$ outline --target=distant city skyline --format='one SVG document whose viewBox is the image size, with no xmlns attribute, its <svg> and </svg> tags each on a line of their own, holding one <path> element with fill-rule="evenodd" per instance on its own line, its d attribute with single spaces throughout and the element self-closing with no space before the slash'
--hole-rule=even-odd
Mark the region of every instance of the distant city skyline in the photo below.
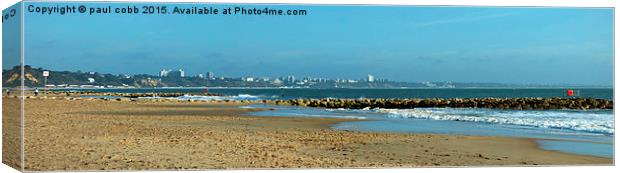
<svg viewBox="0 0 620 173">
<path fill-rule="evenodd" d="M 297 77 L 292 75 L 275 77 L 257 76 L 215 76 L 213 72 L 207 72 L 207 76 L 200 74 L 193 76 L 185 76 L 183 69 L 175 70 L 170 70 L 162 69 L 158 75 L 146 74 L 138 74 L 134 75 L 101 73 L 90 71 L 86 72 L 80 71 L 75 72 L 67 71 L 57 71 L 27 66 L 24 69 L 27 76 L 32 76 L 41 80 L 43 74 L 47 71 L 49 71 L 50 82 L 44 87 L 61 88 L 129 88 L 172 87 L 203 87 L 238 88 L 236 87 L 247 88 L 381 88 L 385 89 L 392 88 L 554 88 L 581 87 L 606 88 L 612 86 L 600 85 L 586 85 L 572 84 L 556 85 L 534 84 L 530 83 L 522 84 L 498 83 L 481 83 L 446 81 L 422 81 L 416 82 L 396 81 L 383 78 L 378 78 L 370 73 L 364 78 L 356 78 L 352 79 L 340 78 L 333 79 L 324 77 L 311 76 Z M 4 73 L 12 76 L 20 73 L 21 70 L 15 69 L 4 71 Z M 38 84 L 36 79 L 28 78 L 25 80 L 29 87 Z M 5 84 L 14 85 L 18 84 L 14 80 L 8 79 Z"/>
<path fill-rule="evenodd" d="M 260 7 L 274 7 L 290 9 L 307 9 L 309 16 L 232 16 L 118 15 L 114 14 L 98 16 L 69 15 L 65 16 L 26 13 L 25 41 L 26 65 L 56 70 L 85 71 L 118 74 L 155 74 L 162 69 L 183 69 L 186 77 L 213 72 L 220 76 L 313 76 L 330 78 L 355 79 L 365 78 L 368 74 L 397 81 L 415 82 L 436 81 L 511 83 L 613 85 L 613 8 L 540 8 L 375 6 L 242 5 Z M 203 4 L 219 8 L 229 5 Z"/>
<path fill-rule="evenodd" d="M 368 74 L 362 77 L 344 78 L 333 78 L 321 76 L 297 76 L 293 75 L 277 76 L 245 75 L 247 76 L 216 76 L 214 72 L 198 73 L 194 75 L 185 75 L 185 71 L 182 69 L 173 70 L 169 69 L 162 69 L 156 74 L 145 73 L 135 74 L 131 74 L 121 73 L 117 74 L 107 73 L 102 73 L 94 71 L 70 71 L 73 72 L 77 72 L 86 73 L 93 76 L 100 76 L 109 75 L 120 76 L 128 79 L 137 76 L 145 77 L 145 75 L 157 78 L 155 79 L 173 78 L 177 79 L 184 78 L 200 78 L 210 80 L 241 80 L 247 82 L 255 82 L 286 83 L 292 83 L 303 82 L 299 84 L 314 82 L 324 83 L 328 82 L 345 83 L 354 83 L 367 82 L 372 83 L 379 82 L 377 83 L 393 82 L 400 83 L 402 82 L 412 84 L 417 83 L 422 84 L 428 87 L 451 88 L 455 87 L 452 83 L 493 84 L 525 86 L 562 86 L 571 87 L 580 86 L 603 87 L 609 87 L 614 85 L 594 84 L 551 84 L 529 83 L 512 83 L 490 82 L 472 82 L 450 81 L 401 81 L 378 77 L 372 74 Z M 89 83 L 93 83 L 95 79 L 91 78 L 88 78 Z M 44 70 L 57 71 L 52 69 L 42 69 Z"/>
</svg>

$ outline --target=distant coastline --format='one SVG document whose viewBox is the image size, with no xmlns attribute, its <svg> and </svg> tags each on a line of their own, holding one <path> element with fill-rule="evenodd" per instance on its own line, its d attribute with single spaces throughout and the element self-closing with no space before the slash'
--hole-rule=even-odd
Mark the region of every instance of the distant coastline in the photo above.
<svg viewBox="0 0 620 173">
<path fill-rule="evenodd" d="M 365 79 L 334 79 L 319 77 L 305 77 L 298 79 L 291 75 L 283 77 L 258 77 L 254 76 L 238 77 L 219 77 L 210 72 L 206 75 L 186 76 L 182 70 L 174 71 L 162 70 L 159 75 L 138 74 L 134 75 L 118 74 L 104 74 L 96 72 L 84 72 L 56 71 L 39 68 L 35 68 L 25 65 L 24 70 L 24 85 L 31 88 L 68 89 L 182 89 L 202 89 L 206 88 L 221 89 L 454 89 L 566 89 L 613 88 L 613 85 L 556 84 L 517 84 L 462 82 L 442 81 L 406 82 L 381 79 L 369 74 Z M 21 71 L 18 65 L 12 69 L 3 71 L 3 88 L 20 86 L 19 78 Z M 42 75 L 45 70 L 51 75 L 47 78 Z"/>
</svg>

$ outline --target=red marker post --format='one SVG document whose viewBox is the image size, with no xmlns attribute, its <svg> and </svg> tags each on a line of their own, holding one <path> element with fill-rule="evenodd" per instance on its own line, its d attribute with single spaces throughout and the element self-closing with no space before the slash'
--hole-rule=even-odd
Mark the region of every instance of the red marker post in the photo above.
<svg viewBox="0 0 620 173">
<path fill-rule="evenodd" d="M 568 89 L 566 92 L 567 96 L 572 97 L 574 95 L 574 91 L 572 89 Z"/>
</svg>

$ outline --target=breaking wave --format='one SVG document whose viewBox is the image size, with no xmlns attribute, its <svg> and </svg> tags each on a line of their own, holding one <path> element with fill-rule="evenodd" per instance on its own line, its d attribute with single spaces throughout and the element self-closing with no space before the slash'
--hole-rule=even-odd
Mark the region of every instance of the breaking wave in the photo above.
<svg viewBox="0 0 620 173">
<path fill-rule="evenodd" d="M 370 110 L 377 113 L 381 113 L 388 118 L 412 118 L 438 120 L 459 121 L 477 122 L 497 124 L 503 124 L 527 126 L 548 128 L 567 129 L 596 133 L 614 134 L 614 126 L 613 113 L 608 111 L 583 111 L 561 110 L 529 111 L 504 110 L 482 109 L 438 108 L 419 108 L 417 109 L 376 109 Z"/>
</svg>

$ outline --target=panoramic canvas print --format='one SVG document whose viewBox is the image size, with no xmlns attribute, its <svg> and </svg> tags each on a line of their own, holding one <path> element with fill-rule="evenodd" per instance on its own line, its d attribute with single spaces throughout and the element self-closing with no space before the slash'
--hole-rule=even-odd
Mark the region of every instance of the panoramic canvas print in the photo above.
<svg viewBox="0 0 620 173">
<path fill-rule="evenodd" d="M 3 10 L 2 117 L 3 124 L 2 163 L 22 171 L 97 170 L 163 170 L 337 168 L 384 168 L 489 166 L 614 165 L 613 62 L 613 8 L 507 7 L 372 5 L 155 3 L 32 2 L 25 1 Z"/>
</svg>

